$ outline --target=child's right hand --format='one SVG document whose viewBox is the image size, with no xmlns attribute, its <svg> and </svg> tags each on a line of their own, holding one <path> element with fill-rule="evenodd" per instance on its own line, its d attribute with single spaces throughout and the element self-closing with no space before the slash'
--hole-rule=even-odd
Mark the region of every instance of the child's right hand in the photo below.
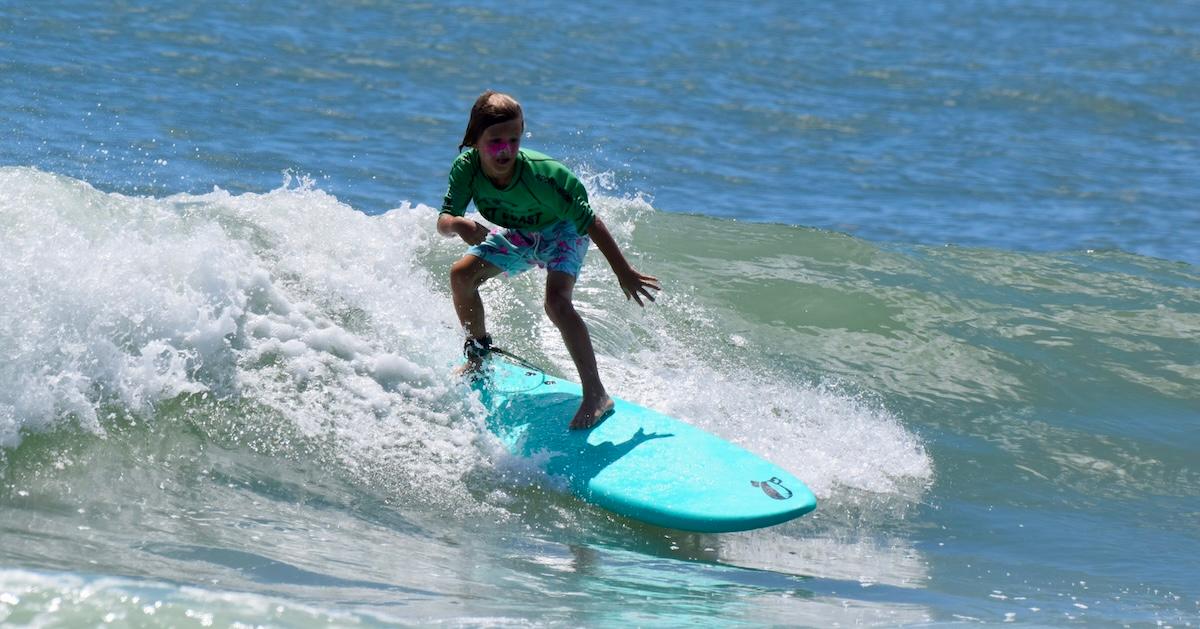
<svg viewBox="0 0 1200 629">
<path fill-rule="evenodd" d="M 473 220 L 464 218 L 457 230 L 459 236 L 469 245 L 476 245 L 481 243 L 486 239 L 490 232 L 488 228 Z"/>
<path fill-rule="evenodd" d="M 438 232 L 446 236 L 458 235 L 462 240 L 471 245 L 480 244 L 490 233 L 488 228 L 469 218 L 458 216 L 452 216 L 448 214 L 440 214 L 438 221 Z"/>
</svg>

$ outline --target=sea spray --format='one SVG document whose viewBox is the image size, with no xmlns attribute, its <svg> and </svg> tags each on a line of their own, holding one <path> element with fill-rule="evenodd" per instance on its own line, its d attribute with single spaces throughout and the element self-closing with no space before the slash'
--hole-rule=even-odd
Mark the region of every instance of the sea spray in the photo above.
<svg viewBox="0 0 1200 629">
<path fill-rule="evenodd" d="M 26 169 L 5 169 L 4 285 L 5 323 L 2 400 L 4 445 L 17 447 L 22 434 L 72 426 L 103 435 L 106 419 L 99 410 L 115 405 L 125 413 L 152 422 L 159 405 L 190 396 L 270 410 L 308 437 L 333 436 L 346 464 L 361 470 L 429 463 L 435 470 L 408 470 L 407 475 L 437 479 L 458 475 L 419 456 L 381 455 L 379 449 L 403 452 L 417 443 L 442 464 L 460 458 L 475 434 L 471 414 L 446 369 L 455 347 L 447 310 L 429 306 L 445 302 L 430 289 L 424 272 L 413 266 L 410 252 L 425 235 L 416 233 L 411 211 L 371 219 L 308 187 L 283 188 L 267 194 L 236 197 L 223 192 L 152 199 L 100 193 L 85 184 Z"/>
</svg>

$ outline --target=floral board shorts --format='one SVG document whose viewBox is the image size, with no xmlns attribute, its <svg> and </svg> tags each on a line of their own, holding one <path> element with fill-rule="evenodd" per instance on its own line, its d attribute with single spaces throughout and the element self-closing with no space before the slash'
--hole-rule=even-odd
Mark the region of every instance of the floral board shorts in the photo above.
<svg viewBox="0 0 1200 629">
<path fill-rule="evenodd" d="M 508 275 L 516 275 L 536 266 L 551 271 L 560 271 L 578 278 L 590 241 L 586 235 L 579 235 L 572 221 L 560 221 L 540 231 L 513 229 L 497 229 L 492 231 L 484 242 L 469 248 L 467 252 L 495 266 Z"/>
</svg>

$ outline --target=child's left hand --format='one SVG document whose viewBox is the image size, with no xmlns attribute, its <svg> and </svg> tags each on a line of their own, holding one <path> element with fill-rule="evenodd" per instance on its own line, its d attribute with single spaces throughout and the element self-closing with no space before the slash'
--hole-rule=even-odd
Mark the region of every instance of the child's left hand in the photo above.
<svg viewBox="0 0 1200 629">
<path fill-rule="evenodd" d="M 630 267 L 627 271 L 616 274 L 627 299 L 633 299 L 640 306 L 644 307 L 643 297 L 651 302 L 655 301 L 655 296 L 647 289 L 651 288 L 657 291 L 661 291 L 659 280 L 655 277 L 643 274 Z"/>
</svg>

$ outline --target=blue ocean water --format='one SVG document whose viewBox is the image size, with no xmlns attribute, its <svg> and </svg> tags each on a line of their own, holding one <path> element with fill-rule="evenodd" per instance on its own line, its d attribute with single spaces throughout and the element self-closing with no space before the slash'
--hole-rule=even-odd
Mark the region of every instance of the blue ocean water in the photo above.
<svg viewBox="0 0 1200 629">
<path fill-rule="evenodd" d="M 1194 2 L 1004 1 L 798 5 L 794 3 L 387 3 L 0 3 L 0 624 L 669 626 L 1001 623 L 1168 626 L 1200 625 L 1200 522 L 1200 189 L 1200 8 Z M 663 279 L 664 297 L 647 311 L 628 308 L 601 256 L 590 255 L 577 291 L 610 391 L 692 422 L 776 462 L 810 483 L 820 502 L 817 512 L 789 524 L 739 535 L 696 535 L 644 526 L 576 501 L 502 452 L 448 368 L 459 348 L 444 272 L 463 246 L 434 234 L 433 223 L 471 102 L 486 87 L 512 92 L 526 107 L 528 146 L 560 158 L 584 177 L 597 210 L 638 267 Z M 571 359 L 541 314 L 539 278 L 529 274 L 485 289 L 492 331 L 529 358 L 571 378 Z"/>
</svg>

